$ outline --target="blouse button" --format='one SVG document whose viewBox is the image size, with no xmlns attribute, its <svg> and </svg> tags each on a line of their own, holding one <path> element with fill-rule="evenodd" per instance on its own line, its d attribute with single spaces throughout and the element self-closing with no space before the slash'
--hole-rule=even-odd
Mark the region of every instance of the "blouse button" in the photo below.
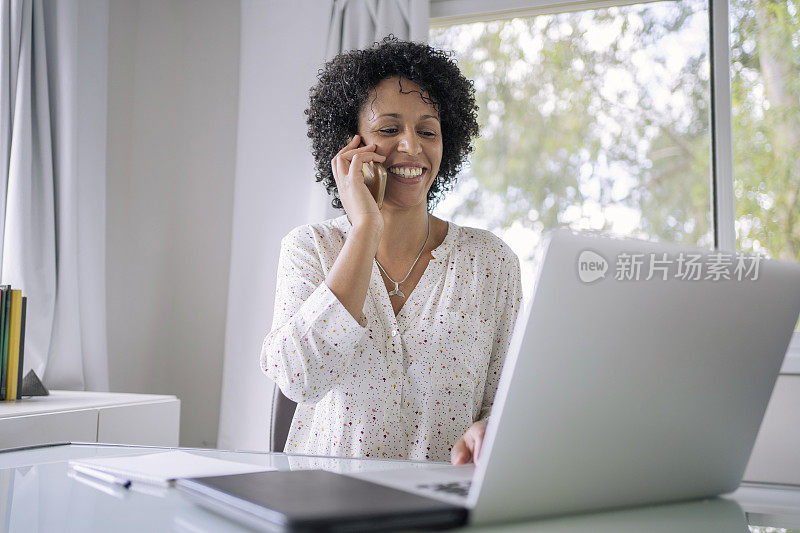
<svg viewBox="0 0 800 533">
<path fill-rule="evenodd" d="M 391 332 L 391 336 L 394 337 L 396 337 L 398 335 L 398 331 L 397 329 L 393 329 Z"/>
<path fill-rule="evenodd" d="M 397 377 L 398 373 L 398 371 L 395 367 L 394 369 L 392 369 L 390 374 L 393 378 Z"/>
</svg>

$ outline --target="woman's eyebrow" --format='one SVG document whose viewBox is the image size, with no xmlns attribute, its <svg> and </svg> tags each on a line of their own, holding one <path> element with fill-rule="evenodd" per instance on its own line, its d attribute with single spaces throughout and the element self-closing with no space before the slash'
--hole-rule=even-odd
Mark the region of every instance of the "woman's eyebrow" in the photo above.
<svg viewBox="0 0 800 533">
<path fill-rule="evenodd" d="M 379 114 L 378 118 L 386 116 L 396 118 L 401 118 L 402 116 L 401 114 L 395 113 L 385 113 L 380 115 Z M 420 120 L 430 118 L 434 119 L 438 121 L 439 119 L 438 117 L 431 115 L 425 114 L 427 115 L 422 115 L 418 118 L 422 119 Z"/>
</svg>

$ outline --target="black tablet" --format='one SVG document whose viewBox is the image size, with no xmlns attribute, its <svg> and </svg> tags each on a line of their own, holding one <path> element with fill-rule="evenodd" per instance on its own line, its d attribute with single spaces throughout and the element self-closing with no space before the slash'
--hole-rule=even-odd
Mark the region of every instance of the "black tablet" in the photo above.
<svg viewBox="0 0 800 533">
<path fill-rule="evenodd" d="M 403 529 L 445 529 L 467 524 L 468 509 L 433 499 L 343 475 L 321 470 L 300 470 L 296 471 L 274 471 L 176 480 L 176 487 L 201 506 L 252 527 L 269 531 L 385 531 Z"/>
</svg>

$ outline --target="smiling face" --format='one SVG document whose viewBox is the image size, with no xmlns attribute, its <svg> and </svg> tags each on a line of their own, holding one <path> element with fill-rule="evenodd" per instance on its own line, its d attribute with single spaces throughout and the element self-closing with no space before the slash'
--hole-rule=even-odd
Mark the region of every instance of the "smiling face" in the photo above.
<svg viewBox="0 0 800 533">
<path fill-rule="evenodd" d="M 415 82 L 394 76 L 381 81 L 371 93 L 358 115 L 358 132 L 362 137 L 365 144 L 376 144 L 376 152 L 387 157 L 382 165 L 389 170 L 384 204 L 400 207 L 411 207 L 421 204 L 427 205 L 427 194 L 438 172 L 442 157 L 443 145 L 438 111 L 430 102 L 430 96 Z"/>
</svg>

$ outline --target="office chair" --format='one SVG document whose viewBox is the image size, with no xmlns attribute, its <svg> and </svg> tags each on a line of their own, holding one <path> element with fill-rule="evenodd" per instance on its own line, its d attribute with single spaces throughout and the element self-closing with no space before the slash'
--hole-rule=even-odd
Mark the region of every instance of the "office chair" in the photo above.
<svg viewBox="0 0 800 533">
<path fill-rule="evenodd" d="M 270 451 L 275 452 L 283 452 L 297 404 L 289 399 L 282 393 L 277 385 L 273 385 L 273 396 L 270 421 L 270 430 L 269 441 Z"/>
</svg>

